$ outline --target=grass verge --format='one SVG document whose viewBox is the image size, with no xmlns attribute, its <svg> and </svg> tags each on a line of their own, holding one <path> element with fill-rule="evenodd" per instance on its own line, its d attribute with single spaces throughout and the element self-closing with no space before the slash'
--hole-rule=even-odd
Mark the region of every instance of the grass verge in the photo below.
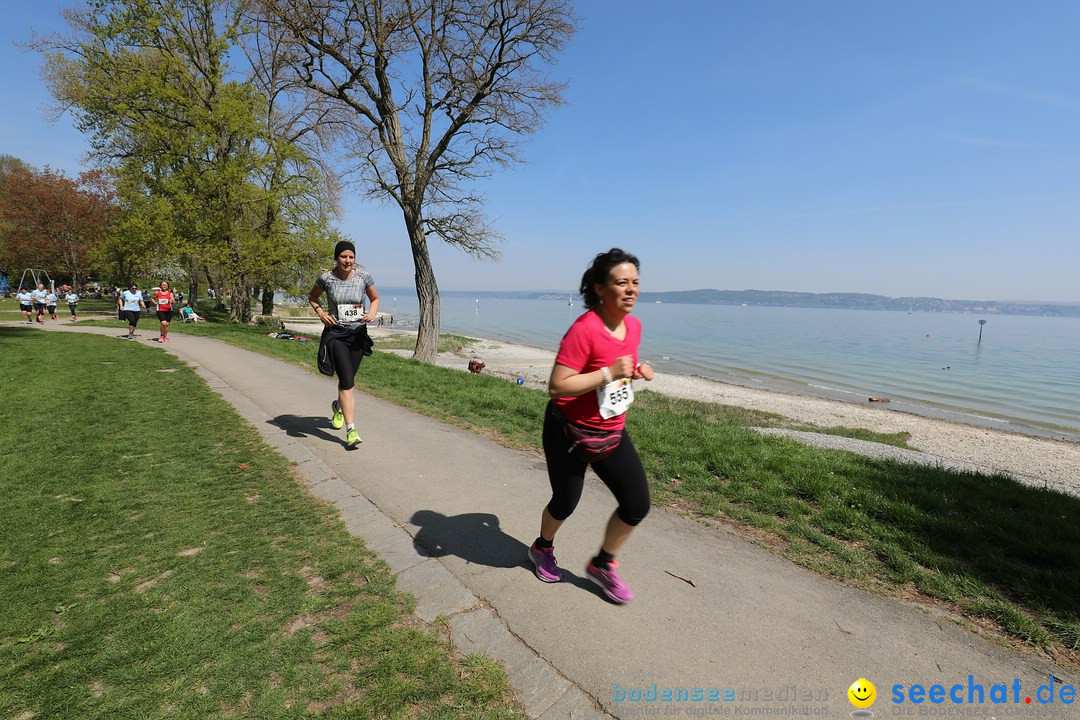
<svg viewBox="0 0 1080 720">
<path fill-rule="evenodd" d="M 484 658 L 458 658 L 443 635 L 412 616 L 412 597 L 397 592 L 388 568 L 344 529 L 333 509 L 304 492 L 286 460 L 266 447 L 257 434 L 189 368 L 171 356 L 107 338 L 0 327 L 0 377 L 4 378 L 4 401 L 0 408 L 0 518 L 0 688 L 0 718 L 192 718 L 227 717 L 292 718 L 520 718 L 502 669 Z M 64 358 L 68 365 L 56 382 L 27 373 L 26 358 Z"/>
<path fill-rule="evenodd" d="M 939 604 L 1007 637 L 1053 653 L 1062 662 L 1080 665 L 1080 552 L 1080 498 L 1019 485 L 1005 476 L 958 472 L 870 458 L 802 445 L 784 438 L 762 436 L 748 428 L 754 425 L 806 428 L 774 415 L 720 405 L 673 399 L 642 390 L 627 423 L 647 468 L 656 503 L 674 506 L 697 515 L 733 521 L 775 551 L 804 566 L 874 592 Z M 378 352 L 362 364 L 357 384 L 367 392 L 443 420 L 484 433 L 511 447 L 538 447 L 545 394 L 484 374 L 475 376 Z M 260 330 L 223 325 L 212 327 L 217 338 L 314 368 L 315 346 L 267 339 Z M 840 428 L 833 432 L 878 441 L 891 437 Z M 896 435 L 892 444 L 903 445 L 904 438 Z"/>
</svg>

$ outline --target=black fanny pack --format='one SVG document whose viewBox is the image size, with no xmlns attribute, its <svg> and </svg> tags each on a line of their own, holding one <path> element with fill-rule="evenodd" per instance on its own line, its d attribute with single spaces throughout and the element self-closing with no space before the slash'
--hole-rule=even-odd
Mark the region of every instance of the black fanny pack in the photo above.
<svg viewBox="0 0 1080 720">
<path fill-rule="evenodd" d="M 591 463 L 601 461 L 611 454 L 618 446 L 622 438 L 622 430 L 614 431 L 591 428 L 573 423 L 566 419 L 553 403 L 552 411 L 562 426 L 570 446 L 568 452 L 582 462 Z"/>
</svg>

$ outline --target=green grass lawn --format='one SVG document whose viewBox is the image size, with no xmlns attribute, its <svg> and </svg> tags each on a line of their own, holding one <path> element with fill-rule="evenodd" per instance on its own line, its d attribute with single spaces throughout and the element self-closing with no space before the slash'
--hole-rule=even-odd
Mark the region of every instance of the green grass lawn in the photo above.
<svg viewBox="0 0 1080 720">
<path fill-rule="evenodd" d="M 806 567 L 878 593 L 936 604 L 965 617 L 970 623 L 999 631 L 1004 637 L 1052 652 L 1061 662 L 1080 664 L 1080 499 L 1020 485 L 1005 477 L 941 470 L 805 446 L 784 438 L 760 436 L 750 426 L 798 427 L 904 445 L 904 436 L 881 436 L 850 428 L 805 428 L 777 416 L 720 405 L 672 399 L 642 389 L 627 422 L 650 476 L 655 501 L 702 518 L 734 522 L 756 541 Z M 541 417 L 547 394 L 492 377 L 431 366 L 378 351 L 362 365 L 357 384 L 366 392 L 489 436 L 509 446 L 539 448 Z M 174 326 L 174 332 L 207 334 L 314 370 L 315 344 L 269 339 L 265 330 L 221 324 Z M 454 347 L 467 339 L 450 337 Z"/>
<path fill-rule="evenodd" d="M 272 450 L 191 369 L 168 354 L 107 338 L 0 327 L 0 458 L 0 608 L 0 718 L 383 718 L 521 718 L 502 670 L 488 659 L 457 657 L 439 628 L 428 627 L 411 614 L 413 597 L 395 591 L 394 578 L 383 563 L 345 530 L 333 508 L 307 494 L 286 460 Z M 27 358 L 59 359 L 48 371 L 27 368 Z"/>
<path fill-rule="evenodd" d="M 905 436 L 883 436 L 852 428 L 809 428 L 773 415 L 720 405 L 672 399 L 642 389 L 627 422 L 648 471 L 656 502 L 703 517 L 733 521 L 764 545 L 806 567 L 874 592 L 936 604 L 965 616 L 972 624 L 995 629 L 1007 637 L 1053 653 L 1064 663 L 1080 664 L 1080 552 L 1080 499 L 1020 485 L 1005 477 L 929 468 L 806 446 L 784 438 L 760 436 L 750 426 L 796 427 L 903 445 Z M 378 351 L 362 365 L 357 384 L 362 390 L 448 422 L 483 433 L 509 446 L 540 448 L 540 423 L 547 394 L 489 376 L 430 366 Z M 223 325 L 198 325 L 198 331 L 314 369 L 315 345 L 268 339 L 261 330 Z M 468 342 L 465 338 L 449 337 L 453 347 Z"/>
</svg>

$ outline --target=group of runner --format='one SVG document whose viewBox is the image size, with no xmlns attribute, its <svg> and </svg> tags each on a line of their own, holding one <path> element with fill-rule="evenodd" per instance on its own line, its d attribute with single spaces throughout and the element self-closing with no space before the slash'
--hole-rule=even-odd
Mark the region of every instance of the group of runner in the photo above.
<svg viewBox="0 0 1080 720">
<path fill-rule="evenodd" d="M 31 291 L 24 286 L 15 295 L 21 310 L 23 321 L 27 324 L 44 324 L 45 315 L 48 314 L 51 320 L 59 320 L 56 312 L 58 301 L 58 295 L 54 290 L 46 289 L 42 283 L 38 283 L 35 289 Z M 69 306 L 72 321 L 77 320 L 77 305 L 80 298 L 73 288 L 69 288 L 65 285 L 63 289 L 63 297 Z"/>
<path fill-rule="evenodd" d="M 563 575 L 553 552 L 556 532 L 576 508 L 583 491 L 585 470 L 590 466 L 615 497 L 619 504 L 606 524 L 598 553 L 586 564 L 585 573 L 613 603 L 622 604 L 635 597 L 618 572 L 615 557 L 649 510 L 651 501 L 643 465 L 625 427 L 626 414 L 634 400 L 632 380 L 653 380 L 653 368 L 637 360 L 642 324 L 631 314 L 639 294 L 638 259 L 617 247 L 596 256 L 582 277 L 580 291 L 587 311 L 575 320 L 562 339 L 548 383 L 550 400 L 544 413 L 542 438 L 552 496 L 541 512 L 539 534 L 527 551 L 537 577 L 544 582 L 559 582 Z M 343 240 L 334 247 L 335 266 L 319 275 L 309 293 L 310 305 L 324 325 L 318 352 L 319 372 L 337 378 L 337 397 L 331 403 L 330 425 L 346 431 L 345 446 L 351 449 L 362 443 L 356 426 L 355 379 L 362 359 L 373 352 L 367 325 L 378 318 L 379 297 L 373 276 L 357 262 L 354 244 Z M 39 284 L 33 292 L 22 288 L 17 295 L 26 323 L 43 323 L 46 311 L 55 321 L 57 296 Z M 135 281 L 116 296 L 118 315 L 128 322 L 127 338 L 132 340 L 147 302 Z M 159 343 L 169 342 L 169 327 L 177 300 L 167 280 L 148 295 L 160 324 Z M 73 290 L 64 295 L 75 321 L 78 296 Z"/>
<path fill-rule="evenodd" d="M 137 326 L 143 312 L 148 309 L 142 293 L 139 289 L 137 282 L 131 282 L 129 288 L 117 294 L 117 306 L 118 316 L 128 321 L 128 332 L 125 338 L 134 339 Z M 178 303 L 176 296 L 171 290 L 169 282 L 164 280 L 150 294 L 150 301 L 154 306 L 159 325 L 159 337 L 154 340 L 162 343 L 169 342 L 168 334 L 175 307 Z"/>
<path fill-rule="evenodd" d="M 618 571 L 617 555 L 649 510 L 652 501 L 642 463 L 625 427 L 626 412 L 634 401 L 632 380 L 653 380 L 653 368 L 637 359 L 642 325 L 631 314 L 639 294 L 639 260 L 617 247 L 596 256 L 582 277 L 580 289 L 587 311 L 575 320 L 562 339 L 548 383 L 550 399 L 543 418 L 543 445 L 552 496 L 541 512 L 539 535 L 527 551 L 538 579 L 552 584 L 564 577 L 554 555 L 554 535 L 576 508 L 583 491 L 585 470 L 590 466 L 614 495 L 619 504 L 606 524 L 599 550 L 586 564 L 585 573 L 614 604 L 628 603 L 635 596 Z M 362 441 L 355 427 L 354 380 L 363 357 L 371 354 L 372 343 L 366 326 L 378 316 L 379 298 L 372 275 L 356 261 L 355 245 L 343 240 L 334 249 L 335 266 L 319 276 L 309 294 L 309 303 L 324 325 L 318 356 L 319 372 L 338 378 L 337 398 L 331 402 L 331 425 L 336 429 L 346 428 L 346 447 L 353 448 Z"/>
</svg>

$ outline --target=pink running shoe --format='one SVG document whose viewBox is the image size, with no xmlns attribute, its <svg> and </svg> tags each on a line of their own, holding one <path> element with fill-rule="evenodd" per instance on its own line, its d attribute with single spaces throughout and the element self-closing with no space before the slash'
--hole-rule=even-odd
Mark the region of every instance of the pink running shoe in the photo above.
<svg viewBox="0 0 1080 720">
<path fill-rule="evenodd" d="M 561 581 L 562 577 L 562 570 L 558 567 L 553 548 L 538 548 L 535 543 L 528 549 L 528 556 L 535 566 L 534 571 L 537 578 L 545 582 L 552 583 Z"/>
<path fill-rule="evenodd" d="M 622 580 L 617 572 L 618 562 L 612 561 L 609 568 L 605 569 L 596 567 L 591 561 L 586 568 L 586 574 L 589 579 L 600 587 L 608 598 L 613 602 L 619 604 L 623 604 L 635 599 L 632 591 Z"/>
</svg>

